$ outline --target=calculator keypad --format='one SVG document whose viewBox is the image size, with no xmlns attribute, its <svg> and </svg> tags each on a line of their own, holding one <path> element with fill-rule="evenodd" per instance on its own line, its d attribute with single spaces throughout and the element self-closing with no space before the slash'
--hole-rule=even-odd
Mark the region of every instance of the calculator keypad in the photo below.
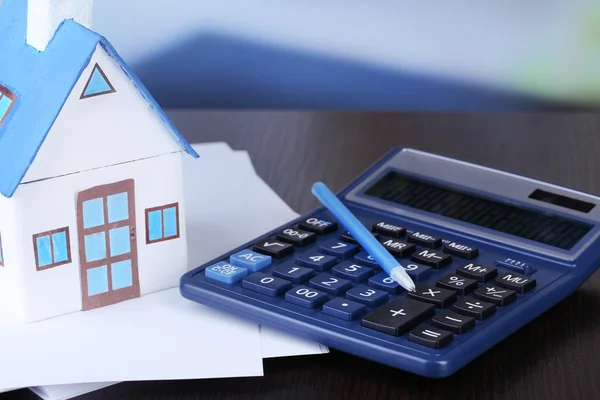
<svg viewBox="0 0 600 400">
<path fill-rule="evenodd" d="M 257 241 L 251 248 L 239 251 L 205 269 L 206 278 L 221 285 L 240 286 L 253 296 L 279 299 L 289 307 L 299 307 L 311 313 L 318 312 L 323 317 L 339 324 L 358 324 L 364 329 L 393 337 L 404 336 L 412 345 L 440 349 L 450 345 L 456 338 L 469 337 L 479 324 L 483 324 L 498 311 L 519 303 L 519 298 L 536 288 L 535 268 L 530 268 L 531 274 L 523 275 L 496 262 L 496 268 L 477 261 L 481 255 L 479 249 L 468 245 L 446 240 L 426 232 L 408 230 L 404 227 L 384 221 L 375 222 L 371 226 L 372 233 L 395 258 L 417 285 L 415 291 L 408 292 L 391 279 L 347 231 L 341 229 L 335 221 L 313 216 L 281 230 L 272 237 Z"/>
</svg>

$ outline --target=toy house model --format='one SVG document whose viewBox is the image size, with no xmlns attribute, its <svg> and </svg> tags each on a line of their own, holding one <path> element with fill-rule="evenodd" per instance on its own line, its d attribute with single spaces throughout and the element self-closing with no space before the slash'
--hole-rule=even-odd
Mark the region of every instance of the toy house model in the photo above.
<svg viewBox="0 0 600 400">
<path fill-rule="evenodd" d="M 170 122 L 158 105 L 105 38 L 90 30 L 92 0 L 0 0 L 0 303 L 26 323 L 67 313 L 105 306 L 177 285 L 187 266 L 182 157 L 199 157 Z"/>
</svg>

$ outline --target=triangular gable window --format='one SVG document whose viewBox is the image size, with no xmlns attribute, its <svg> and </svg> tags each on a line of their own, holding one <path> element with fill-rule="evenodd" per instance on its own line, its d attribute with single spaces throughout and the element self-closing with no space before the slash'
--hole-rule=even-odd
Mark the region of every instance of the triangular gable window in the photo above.
<svg viewBox="0 0 600 400">
<path fill-rule="evenodd" d="M 102 95 L 112 93 L 116 91 L 98 64 L 96 63 L 93 69 L 89 79 L 84 89 L 80 98 L 81 99 Z"/>
<path fill-rule="evenodd" d="M 0 84 L 0 127 L 6 119 L 10 111 L 13 106 L 16 99 L 16 95 L 15 95 L 6 88 Z"/>
</svg>

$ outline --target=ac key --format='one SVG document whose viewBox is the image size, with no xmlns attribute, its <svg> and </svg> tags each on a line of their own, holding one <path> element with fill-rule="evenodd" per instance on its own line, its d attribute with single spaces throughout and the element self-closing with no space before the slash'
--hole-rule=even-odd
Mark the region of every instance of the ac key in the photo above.
<svg viewBox="0 0 600 400">
<path fill-rule="evenodd" d="M 454 291 L 432 286 L 424 285 L 417 285 L 413 292 L 408 292 L 408 297 L 421 301 L 433 304 L 438 308 L 444 308 L 455 302 L 457 298 L 457 293 Z"/>
</svg>

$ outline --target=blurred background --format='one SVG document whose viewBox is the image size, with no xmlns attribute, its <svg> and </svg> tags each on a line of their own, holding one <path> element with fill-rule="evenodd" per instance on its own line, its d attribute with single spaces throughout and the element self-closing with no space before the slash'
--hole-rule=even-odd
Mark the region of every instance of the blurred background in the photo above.
<svg viewBox="0 0 600 400">
<path fill-rule="evenodd" d="M 500 2 L 451 1 L 403 2 L 398 1 L 310 0 L 301 1 L 281 0 L 170 0 L 166 2 L 143 0 L 96 0 L 93 29 L 106 36 L 165 108 L 360 109 L 432 111 L 447 110 L 495 111 L 597 108 L 600 103 L 600 3 L 596 0 L 508 0 Z"/>
</svg>

